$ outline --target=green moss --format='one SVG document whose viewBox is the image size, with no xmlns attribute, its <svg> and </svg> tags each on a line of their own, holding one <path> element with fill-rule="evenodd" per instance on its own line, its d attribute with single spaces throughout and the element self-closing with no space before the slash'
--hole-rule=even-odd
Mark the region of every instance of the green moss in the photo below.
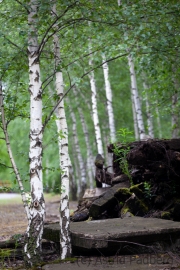
<svg viewBox="0 0 180 270">
<path fill-rule="evenodd" d="M 119 188 L 114 195 L 119 201 L 125 201 L 129 198 L 131 198 L 129 197 L 133 194 L 131 193 L 129 188 Z"/>
<path fill-rule="evenodd" d="M 131 212 L 130 211 L 129 207 L 125 206 L 124 206 L 121 211 L 121 215 L 125 215 L 127 212 Z"/>
<path fill-rule="evenodd" d="M 77 262 L 78 259 L 73 257 L 68 257 L 68 258 L 61 260 L 63 259 L 57 259 L 53 261 L 46 262 L 42 262 L 39 266 L 41 266 L 41 267 L 48 264 L 55 264 L 68 262 L 73 263 Z M 34 267 L 34 270 L 37 269 L 37 265 L 35 269 Z"/>
<path fill-rule="evenodd" d="M 132 213 L 134 215 L 143 216 L 148 212 L 148 208 L 146 204 L 145 204 L 143 200 L 139 200 L 137 196 L 136 198 L 135 194 L 133 198 L 133 196 L 125 202 L 125 203 L 121 211 L 121 215 L 122 213 L 123 215 L 127 213 L 128 212 Z"/>
<path fill-rule="evenodd" d="M 171 213 L 167 211 L 165 211 L 161 213 L 161 218 L 163 219 L 170 220 L 171 218 Z"/>
<path fill-rule="evenodd" d="M 138 208 L 145 213 L 149 212 L 148 211 L 148 206 L 141 200 L 137 199 L 136 203 L 135 203 Z"/>
<path fill-rule="evenodd" d="M 144 198 L 144 194 L 142 190 L 141 191 L 142 185 L 142 183 L 139 184 L 135 185 L 134 184 L 131 188 L 130 186 L 130 192 L 135 193 L 135 194 L 139 199 L 143 199 Z"/>
</svg>

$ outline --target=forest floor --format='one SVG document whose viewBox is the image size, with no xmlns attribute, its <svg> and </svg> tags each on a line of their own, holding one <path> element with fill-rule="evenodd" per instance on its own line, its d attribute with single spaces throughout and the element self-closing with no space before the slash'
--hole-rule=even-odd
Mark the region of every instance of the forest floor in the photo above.
<svg viewBox="0 0 180 270">
<path fill-rule="evenodd" d="M 7 199 L 5 198 L 1 199 L 1 193 L 0 195 L 0 241 L 4 240 L 8 240 L 12 235 L 18 234 L 22 234 L 26 231 L 27 227 L 27 220 L 26 215 L 21 199 L 20 195 L 12 198 Z M 59 195 L 45 194 L 46 210 L 46 216 L 45 223 L 50 223 L 59 222 Z M 77 202 L 70 202 L 70 212 L 73 212 L 77 207 Z"/>
<path fill-rule="evenodd" d="M 180 262 L 179 260 L 179 256 L 175 257 L 174 258 L 174 254 L 167 257 L 167 254 L 163 254 L 153 257 L 150 255 L 144 255 L 140 256 L 135 255 L 131 256 L 119 256 L 109 257 L 105 258 L 104 256 L 98 257 L 78 257 L 74 258 L 74 261 L 69 261 L 62 263 L 58 263 L 59 259 L 59 254 L 55 253 L 55 254 L 48 255 L 43 256 L 43 261 L 45 265 L 37 269 L 48 270 L 55 270 L 64 269 L 75 270 L 80 268 L 83 269 L 87 267 L 90 270 L 100 270 L 106 268 L 113 270 L 122 269 L 128 270 L 132 269 L 153 270 L 172 270 L 179 269 Z M 3 199 L 0 193 L 0 242 L 6 240 L 10 239 L 12 235 L 25 233 L 27 226 L 27 221 L 24 209 L 21 200 L 20 196 L 10 199 Z M 49 194 L 45 195 L 46 205 L 46 218 L 45 222 L 48 223 L 59 222 L 59 195 L 54 195 Z M 0 260 L 0 269 L 4 270 L 17 269 L 23 269 L 23 263 L 22 259 L 14 258 L 10 258 L 12 259 Z M 77 209 L 77 202 L 70 202 L 70 213 Z M 56 264 L 53 263 L 56 261 Z M 1 248 L 0 253 L 1 255 Z"/>
<path fill-rule="evenodd" d="M 26 215 L 20 195 L 15 196 L 11 198 L 11 196 L 5 196 L 0 193 L 0 242 L 9 240 L 12 236 L 20 234 L 24 234 L 27 228 L 27 224 L 28 224 Z M 52 223 L 59 222 L 59 195 L 45 194 L 46 210 L 46 214 L 45 223 Z M 20 259 L 15 258 L 6 260 L 2 262 L 1 257 L 0 258 L 0 269 L 13 269 L 17 267 L 22 267 L 23 261 Z M 52 256 L 46 256 L 45 261 L 53 261 L 59 258 L 59 254 L 55 254 Z M 76 210 L 78 202 L 74 201 L 70 203 L 70 213 Z M 1 255 L 2 251 L 0 248 L 0 255 Z"/>
</svg>

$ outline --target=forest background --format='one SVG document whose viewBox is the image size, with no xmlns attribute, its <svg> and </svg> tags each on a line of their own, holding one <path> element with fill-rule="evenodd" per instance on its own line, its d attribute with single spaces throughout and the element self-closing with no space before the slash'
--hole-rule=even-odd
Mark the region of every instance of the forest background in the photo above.
<svg viewBox="0 0 180 270">
<path fill-rule="evenodd" d="M 98 152 L 94 125 L 92 117 L 92 91 L 89 76 L 91 69 L 94 73 L 97 92 L 97 104 L 99 121 L 106 165 L 108 165 L 107 145 L 112 142 L 108 120 L 107 101 L 105 89 L 105 82 L 102 62 L 102 53 L 106 56 L 109 70 L 109 80 L 112 92 L 112 103 L 116 134 L 116 140 L 122 139 L 117 135 L 119 131 L 125 129 L 132 132 L 134 140 L 139 138 L 135 133 L 135 125 L 137 128 L 132 107 L 132 81 L 128 59 L 130 54 L 134 62 L 137 85 L 145 130 L 145 134 L 150 135 L 149 120 L 153 127 L 153 138 L 178 138 L 180 134 L 180 104 L 179 100 L 180 80 L 180 45 L 180 1 L 155 0 L 129 1 L 101 1 L 57 1 L 57 8 L 62 14 L 58 23 L 59 29 L 57 33 L 60 41 L 61 53 L 61 61 L 58 67 L 63 73 L 64 81 L 64 92 L 69 91 L 64 98 L 66 115 L 68 127 L 69 153 L 71 161 L 70 186 L 79 195 L 80 187 L 83 182 L 82 177 L 86 179 L 87 187 L 92 186 L 94 171 L 94 161 Z M 10 140 L 14 157 L 26 190 L 29 191 L 29 127 L 30 117 L 28 83 L 28 61 L 26 49 L 27 45 L 28 26 L 26 15 L 26 1 L 0 1 L 0 19 L 2 27 L 0 33 L 0 74 L 4 92 L 4 104 Z M 44 191 L 51 192 L 59 192 L 60 171 L 59 164 L 58 138 L 65 136 L 57 131 L 56 123 L 57 115 L 53 114 L 44 131 L 43 148 L 43 181 Z M 54 88 L 55 69 L 52 34 L 54 29 L 50 28 L 40 57 L 43 92 L 43 120 L 46 120 L 57 99 L 57 95 Z M 0 123 L 0 183 L 2 184 L 8 180 L 12 183 L 14 192 L 19 191 L 14 173 L 11 166 L 2 129 L 2 123 Z M 52 22 L 52 17 L 49 11 L 50 1 L 40 1 L 38 29 L 40 40 L 46 34 Z M 88 146 L 91 150 L 92 164 L 88 164 Z M 89 140 L 87 144 L 82 123 L 86 126 Z M 91 57 L 91 67 L 89 61 Z"/>
</svg>

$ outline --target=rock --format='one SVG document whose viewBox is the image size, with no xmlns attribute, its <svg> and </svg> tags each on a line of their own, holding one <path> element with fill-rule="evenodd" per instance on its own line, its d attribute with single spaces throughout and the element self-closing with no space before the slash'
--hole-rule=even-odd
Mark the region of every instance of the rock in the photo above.
<svg viewBox="0 0 180 270">
<path fill-rule="evenodd" d="M 173 220 L 176 221 L 180 221 L 180 199 L 177 199 L 174 204 L 173 215 Z"/>
<path fill-rule="evenodd" d="M 94 201 L 89 210 L 89 215 L 94 219 L 98 219 L 98 217 L 105 211 L 114 208 L 116 206 L 117 202 L 116 198 L 114 197 L 114 193 L 111 188 L 106 192 L 106 193 L 99 198 Z"/>
<path fill-rule="evenodd" d="M 130 187 L 130 182 L 129 178 L 126 174 L 122 174 L 113 178 L 112 179 L 111 184 L 112 182 L 112 186 L 113 185 L 120 183 L 125 183 L 126 181 L 125 187 Z"/>
<path fill-rule="evenodd" d="M 94 164 L 95 162 L 95 166 L 99 168 L 103 168 L 104 162 L 104 158 L 101 156 L 103 155 L 97 154 L 96 158 Z"/>
<path fill-rule="evenodd" d="M 84 221 L 88 219 L 89 217 L 89 213 L 88 209 L 86 209 L 80 212 L 76 212 L 78 213 L 74 212 L 75 213 L 71 216 L 71 220 L 74 222 Z"/>
<path fill-rule="evenodd" d="M 167 220 L 171 220 L 172 218 L 172 214 L 170 212 L 166 211 L 162 211 L 161 214 L 161 218 Z"/>
<path fill-rule="evenodd" d="M 141 184 L 137 184 L 130 187 L 130 192 L 134 193 L 139 199 L 144 199 L 145 197 L 143 190 L 144 192 L 144 183 L 139 183 Z"/>
<path fill-rule="evenodd" d="M 148 208 L 145 203 L 141 200 L 139 200 L 137 196 L 133 193 L 129 199 L 127 200 L 126 201 L 122 209 L 121 210 L 121 217 L 125 217 L 123 216 L 128 212 L 129 212 L 133 215 L 138 216 L 136 215 L 144 217 L 143 216 L 148 212 Z"/>
<path fill-rule="evenodd" d="M 131 196 L 131 194 L 128 188 L 124 188 L 122 187 L 123 183 L 120 183 L 107 190 L 105 194 L 104 194 L 99 198 L 95 200 L 89 210 L 89 216 L 95 219 L 98 219 L 101 214 L 105 211 L 109 211 L 113 210 L 114 207 L 119 204 L 120 201 L 124 201 Z"/>
<path fill-rule="evenodd" d="M 105 193 L 109 188 L 110 187 L 107 187 L 103 188 L 98 188 L 90 189 L 86 189 L 84 194 L 83 199 L 92 198 L 97 198 L 101 195 Z"/>
</svg>

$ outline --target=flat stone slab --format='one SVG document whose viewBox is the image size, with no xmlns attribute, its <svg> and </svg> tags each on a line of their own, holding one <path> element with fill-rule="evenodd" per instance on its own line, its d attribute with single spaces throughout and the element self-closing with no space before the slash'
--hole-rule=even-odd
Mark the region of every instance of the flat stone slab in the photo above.
<svg viewBox="0 0 180 270">
<path fill-rule="evenodd" d="M 93 221 L 75 222 L 70 224 L 73 252 L 78 255 L 82 255 L 91 252 L 99 250 L 105 253 L 111 254 L 118 251 L 127 253 L 127 249 L 131 253 L 143 253 L 152 252 L 155 248 L 159 253 L 170 248 L 180 248 L 180 223 L 167 220 L 153 218 L 131 217 L 122 219 L 119 218 L 115 219 L 110 219 Z M 45 225 L 43 238 L 56 242 L 59 242 L 59 224 Z M 133 247 L 135 251 L 132 251 Z"/>
<path fill-rule="evenodd" d="M 90 189 L 86 189 L 84 194 L 83 199 L 92 198 L 97 198 L 101 195 L 105 193 L 109 188 L 110 187 L 107 187 L 103 188 L 98 188 Z"/>
</svg>

